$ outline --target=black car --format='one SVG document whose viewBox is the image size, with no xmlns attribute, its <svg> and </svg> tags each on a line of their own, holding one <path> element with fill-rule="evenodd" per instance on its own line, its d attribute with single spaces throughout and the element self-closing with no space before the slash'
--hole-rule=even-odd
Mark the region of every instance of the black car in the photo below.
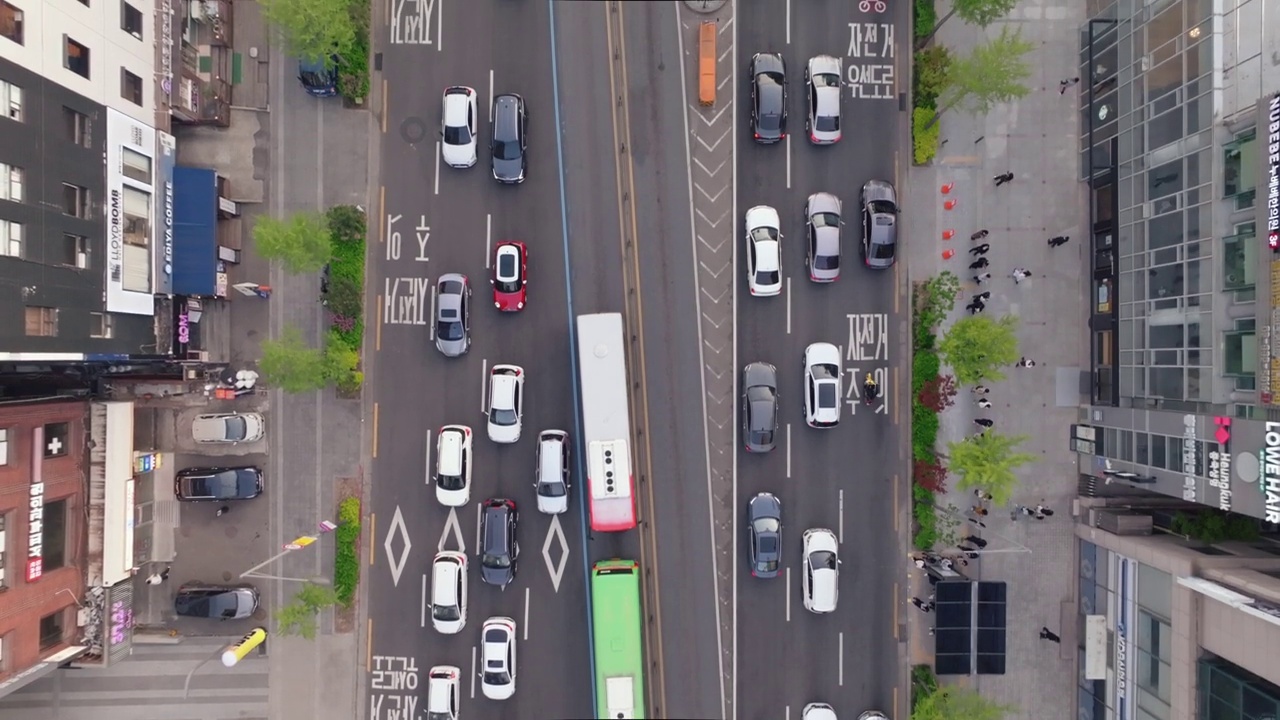
<svg viewBox="0 0 1280 720">
<path fill-rule="evenodd" d="M 180 586 L 174 600 L 175 613 L 180 616 L 227 620 L 242 619 L 250 617 L 259 607 L 259 591 L 251 585 L 209 585 L 196 583 Z"/>
<path fill-rule="evenodd" d="M 785 62 L 780 54 L 772 53 L 758 53 L 753 56 L 750 69 L 752 102 L 750 120 L 755 141 L 764 144 L 772 144 L 780 141 L 786 137 L 787 99 Z"/>
<path fill-rule="evenodd" d="M 263 473 L 259 468 L 250 466 L 231 468 L 189 468 L 178 471 L 175 478 L 175 495 L 179 501 L 215 501 L 246 500 L 255 498 L 263 492 Z"/>
<path fill-rule="evenodd" d="M 492 498 L 484 502 L 482 516 L 481 578 L 484 583 L 504 588 L 514 580 L 519 550 L 516 534 L 518 518 L 518 512 L 514 501 L 506 498 Z"/>
<path fill-rule="evenodd" d="M 749 558 L 751 573 L 754 577 L 767 578 L 777 577 L 780 565 L 782 538 L 781 503 L 773 494 L 762 492 L 753 497 L 748 506 Z"/>
<path fill-rule="evenodd" d="M 516 94 L 503 94 L 494 98 L 491 145 L 492 169 L 494 178 L 503 184 L 516 184 L 524 181 L 527 164 L 527 115 L 523 98 Z"/>
</svg>

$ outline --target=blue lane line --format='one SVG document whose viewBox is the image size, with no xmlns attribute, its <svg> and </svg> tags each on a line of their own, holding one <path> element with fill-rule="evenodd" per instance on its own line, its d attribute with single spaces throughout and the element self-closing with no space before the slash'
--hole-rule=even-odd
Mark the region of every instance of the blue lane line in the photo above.
<svg viewBox="0 0 1280 720">
<path fill-rule="evenodd" d="M 592 700 L 591 713 L 595 715 L 598 707 L 597 698 L 599 690 L 596 685 L 596 661 L 594 655 L 593 605 L 591 591 L 590 563 L 588 553 L 586 497 L 587 479 L 584 462 L 583 431 L 580 406 L 580 393 L 578 381 L 576 318 L 574 311 L 571 279 L 569 233 L 560 105 L 558 86 L 558 71 L 555 12 L 555 0 L 548 0 L 550 20 L 550 39 L 558 178 L 559 186 L 566 297 L 569 328 L 569 351 L 573 405 L 577 452 L 576 470 L 579 481 L 578 503 L 579 507 L 583 569 L 585 582 L 587 634 L 591 675 Z"/>
</svg>

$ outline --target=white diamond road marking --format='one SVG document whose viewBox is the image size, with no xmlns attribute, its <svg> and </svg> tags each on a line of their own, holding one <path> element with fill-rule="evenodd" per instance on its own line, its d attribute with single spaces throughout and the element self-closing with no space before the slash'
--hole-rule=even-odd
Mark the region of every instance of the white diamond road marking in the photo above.
<svg viewBox="0 0 1280 720">
<path fill-rule="evenodd" d="M 438 552 L 448 549 L 464 553 L 466 552 L 465 544 L 461 530 L 457 512 L 457 508 L 451 508 L 438 543 Z M 455 543 L 455 547 L 447 548 L 451 534 Z"/>
<path fill-rule="evenodd" d="M 557 515 L 552 515 L 549 529 L 542 548 L 542 555 L 552 580 L 554 591 L 558 593 L 558 589 L 562 578 L 569 554 L 569 549 Z M 562 551 L 559 562 L 555 563 L 552 559 L 551 551 L 553 539 L 557 541 Z"/>
<path fill-rule="evenodd" d="M 411 547 L 411 543 L 400 507 L 397 506 L 387 533 L 384 546 L 392 576 L 394 586 L 397 586 L 408 557 Z M 398 535 L 403 544 L 403 549 L 399 556 L 398 561 L 394 549 L 393 542 Z"/>
</svg>

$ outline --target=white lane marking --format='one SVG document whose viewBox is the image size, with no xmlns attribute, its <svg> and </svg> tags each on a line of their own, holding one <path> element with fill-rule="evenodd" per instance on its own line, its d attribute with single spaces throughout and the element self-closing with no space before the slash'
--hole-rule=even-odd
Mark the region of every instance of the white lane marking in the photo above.
<svg viewBox="0 0 1280 720">
<path fill-rule="evenodd" d="M 434 181 L 434 194 L 438 195 L 440 191 L 440 177 L 441 155 L 441 145 L 440 141 L 436 141 L 436 157 Z"/>
<path fill-rule="evenodd" d="M 786 5 L 786 43 L 791 45 L 791 1 L 787 0 Z"/>
<path fill-rule="evenodd" d="M 481 548 L 481 521 L 482 505 L 477 502 L 476 509 L 477 518 L 476 527 L 476 552 L 479 556 Z"/>
<path fill-rule="evenodd" d="M 489 73 L 489 120 L 492 124 L 494 116 L 494 70 L 490 68 Z"/>
<path fill-rule="evenodd" d="M 424 483 L 430 485 L 432 473 L 431 472 L 431 457 L 432 445 L 431 441 L 432 431 L 427 429 L 426 438 L 425 462 Z"/>
<path fill-rule="evenodd" d="M 427 590 L 428 577 L 425 573 L 422 576 L 420 610 L 420 627 L 425 628 L 426 624 Z"/>
<path fill-rule="evenodd" d="M 788 704 L 785 709 L 785 720 L 790 720 L 790 708 Z"/>
<path fill-rule="evenodd" d="M 474 699 L 476 694 L 477 662 L 477 647 L 473 645 L 471 649 L 471 671 L 470 694 L 470 698 Z"/>
<path fill-rule="evenodd" d="M 525 590 L 524 602 L 523 625 L 522 637 L 523 641 L 528 641 L 529 616 L 530 600 L 530 590 L 527 586 Z"/>
<path fill-rule="evenodd" d="M 840 543 L 843 543 L 844 527 L 844 498 L 843 489 L 838 490 L 838 538 Z"/>
<path fill-rule="evenodd" d="M 486 398 L 488 377 L 487 358 L 482 359 L 482 395 L 481 404 L 482 414 L 487 415 L 487 405 Z"/>
<path fill-rule="evenodd" d="M 792 299 L 790 278 L 786 278 L 786 334 L 792 334 Z M 433 312 L 432 316 L 434 319 L 434 295 L 433 298 Z"/>
<path fill-rule="evenodd" d="M 791 432 L 791 425 L 789 422 L 786 426 L 786 477 L 790 478 L 792 474 L 792 455 Z"/>
<path fill-rule="evenodd" d="M 436 307 L 438 291 L 438 283 L 431 286 L 430 314 L 431 321 L 429 324 L 429 338 L 433 343 L 435 340 L 435 324 L 434 320 L 436 316 Z"/>
<path fill-rule="evenodd" d="M 791 574 L 790 567 L 785 568 L 785 614 L 787 623 L 791 621 L 791 598 L 792 594 L 791 589 Z"/>
<path fill-rule="evenodd" d="M 843 640 L 844 636 L 843 632 L 840 632 L 838 642 L 838 684 L 843 687 L 844 681 L 844 675 L 843 671 L 844 667 L 844 654 L 843 650 L 844 646 Z"/>
<path fill-rule="evenodd" d="M 792 164 L 791 141 L 791 136 L 789 133 L 785 138 L 785 142 L 786 146 L 785 150 L 786 158 L 786 186 L 789 190 L 792 185 Z"/>
<path fill-rule="evenodd" d="M 444 0 L 435 0 L 438 4 L 440 9 L 437 16 L 436 35 L 436 45 L 438 52 L 442 52 L 443 48 L 442 42 L 443 10 Z M 474 697 L 474 691 L 471 696 Z"/>
<path fill-rule="evenodd" d="M 485 266 L 486 270 L 490 269 L 491 263 L 491 214 L 486 214 L 486 232 L 485 255 Z"/>
<path fill-rule="evenodd" d="M 456 549 L 457 552 L 465 553 L 465 545 L 456 508 L 450 508 L 448 516 L 440 538 L 437 547 L 438 552 L 448 549 Z M 456 544 L 456 548 L 447 548 L 451 538 Z"/>
</svg>

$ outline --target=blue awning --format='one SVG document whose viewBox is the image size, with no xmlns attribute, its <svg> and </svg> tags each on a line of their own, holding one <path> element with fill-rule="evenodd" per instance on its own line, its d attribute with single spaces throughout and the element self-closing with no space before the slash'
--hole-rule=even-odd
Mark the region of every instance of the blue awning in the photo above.
<svg viewBox="0 0 1280 720">
<path fill-rule="evenodd" d="M 173 259 L 172 292 L 177 295 L 198 296 L 214 296 L 216 292 L 217 268 L 217 194 L 216 173 L 213 169 L 178 166 L 173 171 L 174 192 L 173 213 Z"/>
</svg>

